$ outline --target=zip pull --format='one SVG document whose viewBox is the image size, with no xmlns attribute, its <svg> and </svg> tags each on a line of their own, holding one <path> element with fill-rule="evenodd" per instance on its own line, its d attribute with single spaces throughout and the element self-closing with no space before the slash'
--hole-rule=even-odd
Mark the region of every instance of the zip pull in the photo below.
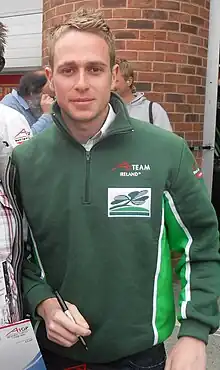
<svg viewBox="0 0 220 370">
<path fill-rule="evenodd" d="M 90 151 L 86 151 L 86 160 L 89 161 L 90 160 L 91 152 Z"/>
</svg>

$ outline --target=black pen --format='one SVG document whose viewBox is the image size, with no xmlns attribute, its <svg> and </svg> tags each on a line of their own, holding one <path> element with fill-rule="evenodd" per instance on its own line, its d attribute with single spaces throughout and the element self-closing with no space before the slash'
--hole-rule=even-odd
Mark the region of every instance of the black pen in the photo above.
<svg viewBox="0 0 220 370">
<path fill-rule="evenodd" d="M 65 302 L 58 291 L 56 290 L 54 293 L 60 305 L 60 306 L 67 317 L 69 318 L 77 324 L 74 318 L 68 308 Z M 79 339 L 81 343 L 85 349 L 86 350 L 88 350 L 87 344 L 82 336 L 78 336 Z"/>
</svg>

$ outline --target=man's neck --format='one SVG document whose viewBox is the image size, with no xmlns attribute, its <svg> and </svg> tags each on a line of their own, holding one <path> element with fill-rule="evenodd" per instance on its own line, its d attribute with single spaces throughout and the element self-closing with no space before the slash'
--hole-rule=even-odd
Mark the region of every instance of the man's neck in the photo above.
<svg viewBox="0 0 220 370">
<path fill-rule="evenodd" d="M 126 104 L 127 102 L 127 104 L 131 102 L 134 98 L 134 96 L 132 92 L 130 91 L 126 93 L 122 96 L 121 97 Z"/>
<path fill-rule="evenodd" d="M 88 140 L 96 135 L 101 129 L 108 115 L 109 110 L 109 106 L 107 106 L 105 110 L 97 118 L 92 121 L 88 122 L 77 122 L 72 120 L 65 112 L 61 111 L 61 114 L 64 121 L 69 130 L 72 137 L 77 141 L 82 144 L 86 144 Z"/>
</svg>

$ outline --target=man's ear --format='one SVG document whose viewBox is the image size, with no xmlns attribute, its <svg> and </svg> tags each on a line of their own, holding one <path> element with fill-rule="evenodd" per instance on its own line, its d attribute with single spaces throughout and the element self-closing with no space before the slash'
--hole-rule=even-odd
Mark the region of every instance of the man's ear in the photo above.
<svg viewBox="0 0 220 370">
<path fill-rule="evenodd" d="M 49 84 L 49 88 L 55 93 L 54 85 L 53 80 L 53 73 L 51 68 L 49 67 L 45 67 L 45 73 Z"/>
<path fill-rule="evenodd" d="M 115 64 L 112 69 L 112 81 L 111 90 L 114 91 L 115 89 L 117 78 L 118 73 L 119 69 L 119 65 L 117 64 Z"/>
<path fill-rule="evenodd" d="M 133 78 L 131 77 L 129 77 L 126 82 L 127 82 L 128 86 L 130 87 L 133 83 Z"/>
</svg>

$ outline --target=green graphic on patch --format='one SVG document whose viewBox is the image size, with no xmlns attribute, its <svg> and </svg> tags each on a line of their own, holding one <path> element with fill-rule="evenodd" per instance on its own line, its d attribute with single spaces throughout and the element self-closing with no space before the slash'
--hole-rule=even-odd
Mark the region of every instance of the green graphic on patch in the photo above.
<svg viewBox="0 0 220 370">
<path fill-rule="evenodd" d="M 109 217 L 139 217 L 150 217 L 151 193 L 151 188 L 143 189 L 117 189 L 111 188 L 113 189 L 109 189 L 109 209 L 108 211 Z"/>
</svg>

